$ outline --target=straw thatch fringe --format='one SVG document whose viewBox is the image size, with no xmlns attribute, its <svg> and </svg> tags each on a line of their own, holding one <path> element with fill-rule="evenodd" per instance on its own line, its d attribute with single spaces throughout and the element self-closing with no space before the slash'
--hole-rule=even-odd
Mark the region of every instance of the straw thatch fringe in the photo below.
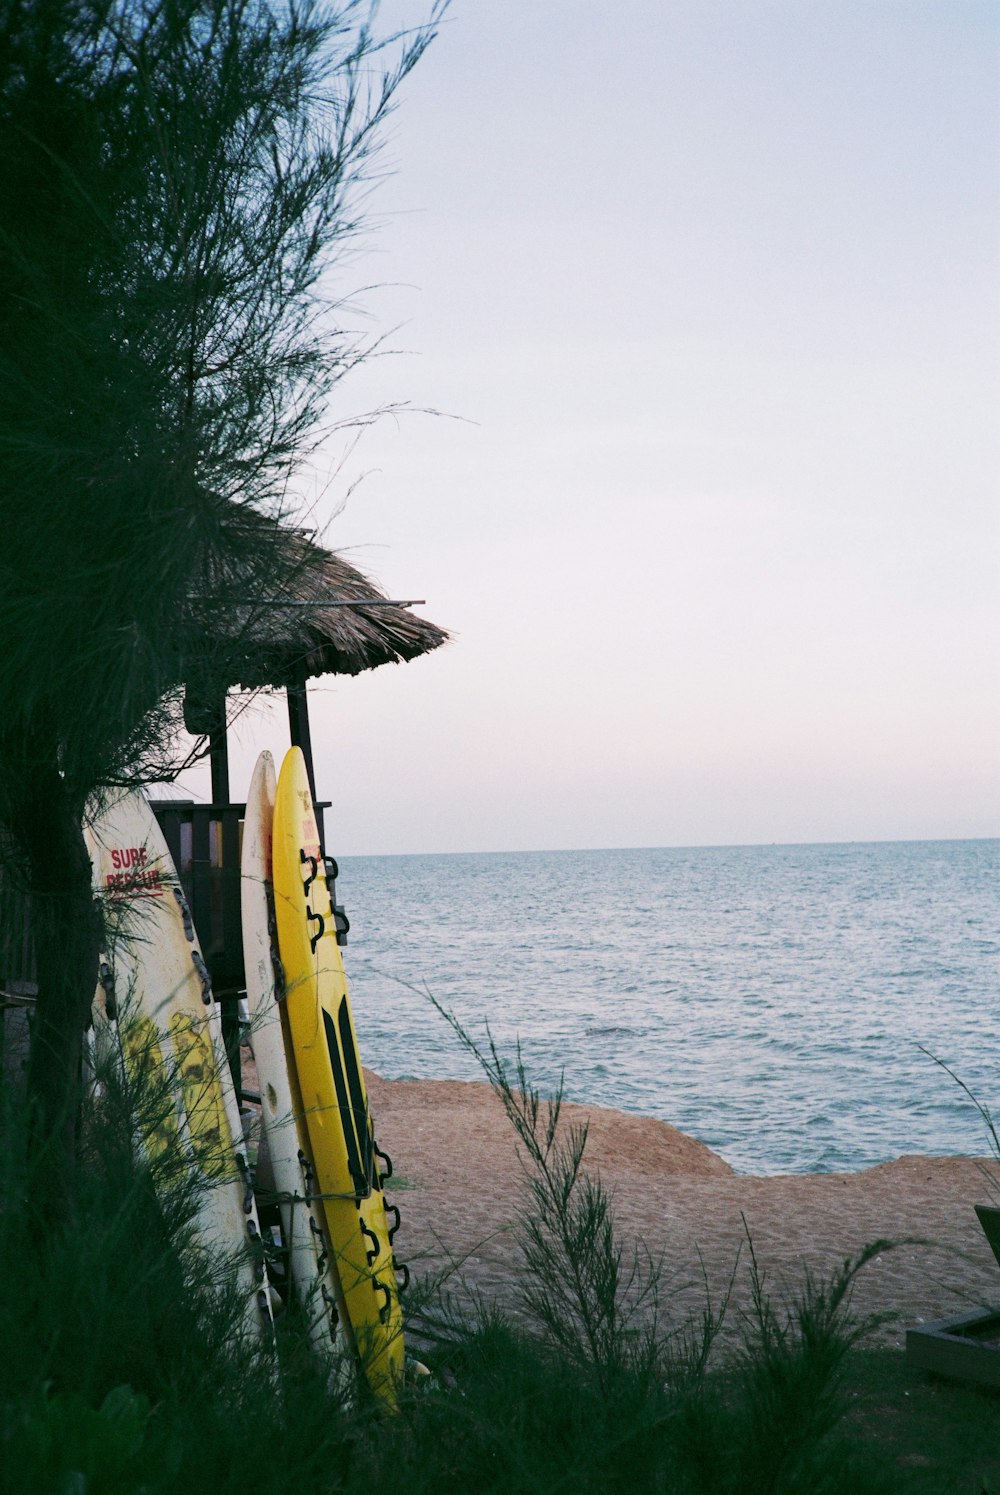
<svg viewBox="0 0 1000 1495">
<path fill-rule="evenodd" d="M 327 600 L 384 600 L 385 593 L 342 557 L 319 546 L 304 532 L 277 526 L 273 567 L 263 576 L 256 565 L 252 576 L 216 575 L 204 578 L 200 596 L 192 598 L 192 609 L 211 648 L 215 678 L 222 660 L 226 686 L 252 689 L 298 683 L 308 677 L 332 673 L 353 675 L 389 663 L 406 662 L 447 642 L 447 632 L 403 607 L 323 606 Z M 311 604 L 306 606 L 286 606 L 282 603 Z"/>
</svg>

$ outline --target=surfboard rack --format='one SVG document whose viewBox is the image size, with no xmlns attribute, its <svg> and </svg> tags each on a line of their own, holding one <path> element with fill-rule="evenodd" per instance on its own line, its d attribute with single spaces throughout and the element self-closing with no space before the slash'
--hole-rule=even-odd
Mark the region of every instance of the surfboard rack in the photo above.
<svg viewBox="0 0 1000 1495">
<path fill-rule="evenodd" d="M 374 1155 L 383 1166 L 383 1170 L 379 1175 L 379 1184 L 380 1188 L 384 1188 L 385 1182 L 393 1176 L 393 1165 L 391 1157 L 380 1148 L 376 1141 L 373 1145 Z"/>
<path fill-rule="evenodd" d="M 335 932 L 338 945 L 342 947 L 347 945 L 350 922 L 343 905 L 336 902 L 336 880 L 339 875 L 339 867 L 335 857 L 329 854 L 324 854 L 323 859 L 326 879 L 331 901 L 335 924 Z"/>
</svg>

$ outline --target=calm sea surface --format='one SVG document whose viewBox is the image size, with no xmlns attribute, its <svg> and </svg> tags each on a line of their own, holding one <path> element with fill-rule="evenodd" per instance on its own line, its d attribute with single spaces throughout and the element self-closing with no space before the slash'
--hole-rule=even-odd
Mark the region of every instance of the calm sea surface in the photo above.
<svg viewBox="0 0 1000 1495">
<path fill-rule="evenodd" d="M 742 1173 L 854 1170 L 907 1153 L 985 1153 L 984 1124 L 957 1085 L 918 1046 L 943 1059 L 1000 1118 L 1000 1007 L 997 978 L 999 841 L 981 841 L 344 858 L 337 890 L 353 923 L 346 957 L 364 1060 L 389 1078 L 475 1078 L 479 1071 L 422 992 L 429 991 L 481 1041 L 487 1020 L 503 1054 L 520 1039 L 529 1072 L 544 1091 L 565 1074 L 566 1097 L 661 1118 L 708 1143 Z"/>
</svg>

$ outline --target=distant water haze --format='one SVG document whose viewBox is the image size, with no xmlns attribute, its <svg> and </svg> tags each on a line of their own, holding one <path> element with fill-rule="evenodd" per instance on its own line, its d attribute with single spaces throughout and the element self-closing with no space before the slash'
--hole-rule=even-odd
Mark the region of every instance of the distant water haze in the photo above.
<svg viewBox="0 0 1000 1495">
<path fill-rule="evenodd" d="M 353 924 L 345 954 L 364 1061 L 389 1078 L 482 1078 L 426 996 L 431 992 L 483 1044 L 487 1024 L 509 1060 L 519 1039 L 530 1076 L 550 1093 L 564 1074 L 567 1098 L 662 1118 L 716 1149 L 739 1171 L 758 1173 L 852 1171 L 908 1153 L 986 1155 L 987 1131 L 968 1096 L 920 1047 L 946 1062 L 984 1104 L 1000 1114 L 1000 1050 L 996 1041 L 1000 841 L 356 858 L 343 859 L 338 887 Z"/>
<path fill-rule="evenodd" d="M 331 421 L 400 400 L 456 419 L 413 413 L 329 436 L 302 476 L 300 492 L 328 541 L 455 634 L 450 647 L 404 667 L 311 686 L 318 780 L 344 853 L 376 853 L 982 837 L 1000 831 L 1000 425 L 1000 8 L 974 3 L 766 0 L 487 5 L 454 0 L 438 40 L 406 85 L 369 199 L 371 230 L 329 287 L 335 297 L 366 284 L 367 330 L 401 355 L 375 358 L 337 387 Z M 279 712 L 246 724 L 234 749 L 234 794 L 248 781 L 255 751 L 288 740 Z M 427 5 L 386 0 L 385 25 L 419 20 Z"/>
</svg>

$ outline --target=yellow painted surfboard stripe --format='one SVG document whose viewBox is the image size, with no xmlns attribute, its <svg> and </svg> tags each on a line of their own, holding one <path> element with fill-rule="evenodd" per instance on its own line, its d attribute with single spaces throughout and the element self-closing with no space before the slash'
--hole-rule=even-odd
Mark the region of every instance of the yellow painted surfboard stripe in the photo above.
<svg viewBox="0 0 1000 1495">
<path fill-rule="evenodd" d="M 145 1118 L 148 1123 L 143 1130 L 143 1143 L 151 1160 L 157 1161 L 167 1154 L 175 1156 L 179 1137 L 178 1121 L 172 1092 L 167 1083 L 163 1054 L 156 1026 L 148 1016 L 138 1015 L 120 1027 L 122 1049 L 127 1073 L 132 1081 L 157 1087 L 158 1093 L 155 1097 L 155 1113 Z"/>
<path fill-rule="evenodd" d="M 186 1014 L 173 1013 L 168 1022 L 175 1054 L 181 1091 L 194 1153 L 200 1168 L 214 1179 L 238 1177 L 232 1156 L 224 1098 L 216 1066 L 216 1058 L 207 1019 L 199 1021 Z"/>
</svg>

